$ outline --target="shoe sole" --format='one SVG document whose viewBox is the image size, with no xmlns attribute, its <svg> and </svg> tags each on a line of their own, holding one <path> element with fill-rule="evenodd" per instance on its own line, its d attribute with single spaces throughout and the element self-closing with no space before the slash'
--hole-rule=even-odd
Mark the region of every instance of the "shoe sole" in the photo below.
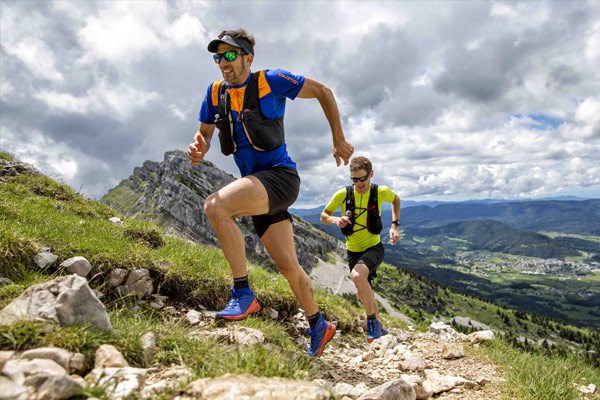
<svg viewBox="0 0 600 400">
<path fill-rule="evenodd" d="M 327 322 L 327 328 L 321 345 L 315 357 L 320 357 L 323 352 L 326 345 L 334 336 L 336 332 L 336 327 L 333 323 Z"/>
<path fill-rule="evenodd" d="M 368 338 L 367 339 L 368 343 L 370 343 L 374 341 L 372 340 L 380 339 L 383 335 L 382 333 L 382 335 L 378 337 Z"/>
<path fill-rule="evenodd" d="M 236 321 L 241 320 L 247 318 L 250 314 L 257 313 L 261 310 L 261 307 L 255 298 L 246 311 L 245 313 L 239 315 L 231 316 L 218 316 L 221 318 L 228 320 L 234 320 Z"/>
</svg>

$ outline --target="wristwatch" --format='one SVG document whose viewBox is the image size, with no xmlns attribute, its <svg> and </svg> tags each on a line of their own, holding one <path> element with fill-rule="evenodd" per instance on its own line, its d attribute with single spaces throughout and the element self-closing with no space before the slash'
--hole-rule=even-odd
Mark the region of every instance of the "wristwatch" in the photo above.
<svg viewBox="0 0 600 400">
<path fill-rule="evenodd" d="M 400 226 L 400 221 L 398 220 L 393 220 L 391 223 L 392 225 L 395 224 L 398 226 Z"/>
</svg>

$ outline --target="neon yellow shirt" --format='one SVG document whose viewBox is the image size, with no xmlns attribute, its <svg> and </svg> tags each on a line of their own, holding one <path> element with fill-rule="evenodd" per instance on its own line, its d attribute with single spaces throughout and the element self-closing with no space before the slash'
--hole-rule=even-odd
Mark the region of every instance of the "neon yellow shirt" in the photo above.
<svg viewBox="0 0 600 400">
<path fill-rule="evenodd" d="M 362 209 L 367 209 L 370 192 L 370 188 L 365 194 L 359 194 L 354 187 L 355 207 L 355 213 L 359 215 L 356 219 L 353 229 L 357 231 L 346 237 L 346 246 L 347 250 L 355 252 L 361 252 L 381 242 L 380 235 L 371 233 L 366 229 L 362 229 L 361 225 L 366 227 L 367 223 L 367 212 L 361 214 Z M 346 187 L 337 191 L 325 208 L 329 212 L 334 213 L 342 206 L 342 215 L 345 215 L 346 209 L 345 198 L 346 200 Z M 395 193 L 387 186 L 378 186 L 378 203 L 379 215 L 381 215 L 382 203 L 387 202 L 392 203 L 395 197 Z"/>
</svg>

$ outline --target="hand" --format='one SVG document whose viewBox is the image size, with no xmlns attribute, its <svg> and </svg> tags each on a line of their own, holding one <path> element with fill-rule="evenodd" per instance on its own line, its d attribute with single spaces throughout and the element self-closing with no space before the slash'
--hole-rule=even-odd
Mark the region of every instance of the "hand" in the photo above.
<svg viewBox="0 0 600 400">
<path fill-rule="evenodd" d="M 335 142 L 334 144 L 332 153 L 336 161 L 337 166 L 340 166 L 342 160 L 344 161 L 344 165 L 348 164 L 350 158 L 354 152 L 354 148 L 352 144 L 345 140 L 339 142 Z"/>
<path fill-rule="evenodd" d="M 390 244 L 394 245 L 395 244 L 404 236 L 404 231 L 399 229 L 394 225 L 393 224 L 390 228 Z"/>
<path fill-rule="evenodd" d="M 194 141 L 189 145 L 188 152 L 188 157 L 191 163 L 192 164 L 196 164 L 202 161 L 209 148 L 209 144 L 201 133 L 197 132 L 194 137 Z"/>
<path fill-rule="evenodd" d="M 343 216 L 337 219 L 336 224 L 339 228 L 343 228 L 350 224 L 352 224 L 351 223 L 350 219 L 346 216 Z"/>
</svg>

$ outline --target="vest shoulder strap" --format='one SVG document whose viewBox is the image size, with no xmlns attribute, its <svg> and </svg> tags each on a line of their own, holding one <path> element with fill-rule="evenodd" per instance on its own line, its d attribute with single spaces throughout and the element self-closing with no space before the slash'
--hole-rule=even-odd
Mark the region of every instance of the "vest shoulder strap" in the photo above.
<svg viewBox="0 0 600 400">
<path fill-rule="evenodd" d="M 372 182 L 370 189 L 370 194 L 368 202 L 368 208 L 371 209 L 373 208 L 378 209 L 378 185 L 373 183 Z"/>
<path fill-rule="evenodd" d="M 229 114 L 230 108 L 230 97 L 228 91 L 228 86 L 225 80 L 224 80 L 219 83 L 218 98 L 218 113 L 221 118 L 225 117 Z"/>
<path fill-rule="evenodd" d="M 351 204 L 353 209 L 354 207 L 354 189 L 352 185 L 348 185 L 350 186 L 346 186 L 346 196 L 344 201 L 346 204 L 346 210 L 350 209 L 349 208 L 348 205 Z"/>
<path fill-rule="evenodd" d="M 243 105 L 244 109 L 251 109 L 260 108 L 259 95 L 258 78 L 259 80 L 260 70 L 251 74 L 250 80 L 246 88 L 244 96 L 244 101 Z"/>
</svg>

